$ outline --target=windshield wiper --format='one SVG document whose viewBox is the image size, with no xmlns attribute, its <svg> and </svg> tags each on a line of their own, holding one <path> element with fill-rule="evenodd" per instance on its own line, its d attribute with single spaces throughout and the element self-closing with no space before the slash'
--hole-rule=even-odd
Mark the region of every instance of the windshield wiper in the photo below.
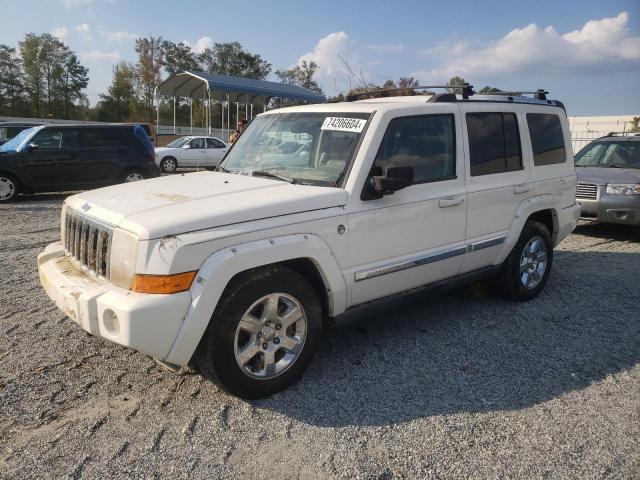
<svg viewBox="0 0 640 480">
<path fill-rule="evenodd" d="M 258 176 L 278 179 L 289 183 L 293 184 L 297 183 L 295 179 L 291 177 L 284 176 L 274 173 L 267 171 L 266 171 L 255 170 L 250 172 L 252 176 Z"/>
<path fill-rule="evenodd" d="M 607 167 L 609 168 L 627 168 L 626 165 L 612 164 Z"/>
</svg>

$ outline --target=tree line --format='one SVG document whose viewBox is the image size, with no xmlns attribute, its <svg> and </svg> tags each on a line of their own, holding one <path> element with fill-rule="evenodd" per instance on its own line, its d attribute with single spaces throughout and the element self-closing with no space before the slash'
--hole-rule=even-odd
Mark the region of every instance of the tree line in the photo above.
<svg viewBox="0 0 640 480">
<path fill-rule="evenodd" d="M 234 76 L 265 79 L 273 72 L 280 82 L 299 86 L 320 94 L 324 94 L 316 80 L 318 65 L 314 62 L 303 61 L 292 68 L 273 71 L 272 64 L 258 54 L 248 51 L 239 42 L 217 43 L 199 53 L 194 52 L 189 44 L 182 42 L 178 43 L 154 36 L 135 39 L 136 62 L 120 62 L 113 67 L 112 80 L 106 92 L 100 94 L 98 103 L 91 109 L 84 92 L 89 82 L 89 70 L 81 64 L 76 54 L 59 39 L 48 33 L 37 35 L 29 32 L 16 48 L 0 44 L 0 115 L 107 121 L 111 122 L 138 121 L 153 123 L 155 116 L 154 91 L 163 79 L 183 70 L 202 71 Z M 346 70 L 362 85 L 351 90 L 347 95 L 381 89 L 397 89 L 391 94 L 400 95 L 414 94 L 419 82 L 412 77 L 400 77 L 398 81 L 388 80 L 381 85 L 369 83 L 354 74 L 345 61 Z M 178 100 L 176 112 L 178 124 L 188 123 L 192 109 L 195 126 L 204 122 L 205 106 L 201 100 L 194 100 L 192 105 Z M 449 79 L 450 91 L 456 93 L 465 82 L 461 77 Z M 161 113 L 167 114 L 173 109 L 173 101 L 165 98 L 160 105 Z M 220 118 L 221 105 L 213 105 L 211 115 L 215 125 Z M 341 94 L 327 99 L 334 102 L 344 100 L 345 95 Z M 275 106 L 283 106 L 291 103 L 283 100 L 275 100 Z M 501 91 L 487 86 L 480 93 Z"/>
</svg>

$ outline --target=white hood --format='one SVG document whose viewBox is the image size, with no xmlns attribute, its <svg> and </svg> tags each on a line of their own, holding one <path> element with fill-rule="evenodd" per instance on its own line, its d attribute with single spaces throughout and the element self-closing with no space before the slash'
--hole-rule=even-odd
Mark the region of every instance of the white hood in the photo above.
<svg viewBox="0 0 640 480">
<path fill-rule="evenodd" d="M 346 205 L 348 193 L 339 188 L 299 185 L 273 179 L 207 171 L 203 172 L 169 176 L 103 188 L 86 192 L 69 197 L 66 202 L 68 206 L 86 215 L 133 232 L 143 240 L 266 218 Z"/>
</svg>

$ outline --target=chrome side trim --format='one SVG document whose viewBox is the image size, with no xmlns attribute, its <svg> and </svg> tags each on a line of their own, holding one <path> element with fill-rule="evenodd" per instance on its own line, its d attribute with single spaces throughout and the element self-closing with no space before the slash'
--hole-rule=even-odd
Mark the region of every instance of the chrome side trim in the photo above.
<svg viewBox="0 0 640 480">
<path fill-rule="evenodd" d="M 499 237 L 478 242 L 474 243 L 468 245 L 468 251 L 471 252 L 483 249 L 502 244 L 506 241 L 506 236 L 501 236 L 503 237 Z"/>
<path fill-rule="evenodd" d="M 354 281 L 356 282 L 408 269 L 432 263 L 465 254 L 467 251 L 467 245 L 455 248 L 416 257 L 403 261 L 385 265 L 357 272 L 354 273 Z"/>
<path fill-rule="evenodd" d="M 364 280 L 420 266 L 451 258 L 457 256 L 502 244 L 506 241 L 506 236 L 503 236 L 481 241 L 455 248 L 416 257 L 401 262 L 397 262 L 365 270 L 359 271 L 354 273 L 354 282 L 358 282 Z"/>
</svg>

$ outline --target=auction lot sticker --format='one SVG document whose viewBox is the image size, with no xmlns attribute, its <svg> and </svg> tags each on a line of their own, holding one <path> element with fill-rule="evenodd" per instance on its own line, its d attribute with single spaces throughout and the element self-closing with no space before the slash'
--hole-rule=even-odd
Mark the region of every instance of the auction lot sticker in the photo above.
<svg viewBox="0 0 640 480">
<path fill-rule="evenodd" d="M 366 120 L 354 118 L 338 117 L 327 117 L 323 123 L 321 130 L 330 130 L 360 133 L 363 129 L 366 123 Z"/>
</svg>

